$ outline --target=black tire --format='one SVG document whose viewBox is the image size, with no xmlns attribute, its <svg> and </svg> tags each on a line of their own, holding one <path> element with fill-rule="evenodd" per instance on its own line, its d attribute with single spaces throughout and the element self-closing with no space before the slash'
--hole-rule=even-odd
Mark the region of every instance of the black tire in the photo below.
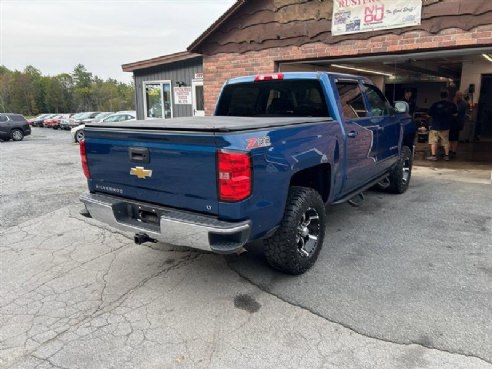
<svg viewBox="0 0 492 369">
<path fill-rule="evenodd" d="M 85 137 L 85 135 L 83 130 L 80 130 L 76 132 L 75 137 L 74 135 L 75 141 L 76 143 L 80 143 L 80 141 L 82 141 Z"/>
<path fill-rule="evenodd" d="M 24 137 L 24 134 L 22 130 L 18 129 L 13 129 L 11 132 L 11 139 L 14 141 L 22 141 Z"/>
<path fill-rule="evenodd" d="M 305 187 L 291 187 L 289 193 L 284 216 L 279 227 L 273 236 L 264 241 L 265 256 L 269 264 L 274 268 L 289 274 L 299 275 L 305 272 L 312 267 L 318 257 L 322 247 L 325 233 L 325 222 L 326 218 L 324 202 L 318 192 L 313 189 Z M 308 237 L 303 230 L 308 232 Z M 316 237 L 315 241 L 311 236 Z"/>
<path fill-rule="evenodd" d="M 412 150 L 407 146 L 403 146 L 401 151 L 400 158 L 397 164 L 391 169 L 389 178 L 390 184 L 387 189 L 388 192 L 396 194 L 403 194 L 408 188 L 410 183 L 412 171 L 413 163 L 413 157 Z"/>
</svg>

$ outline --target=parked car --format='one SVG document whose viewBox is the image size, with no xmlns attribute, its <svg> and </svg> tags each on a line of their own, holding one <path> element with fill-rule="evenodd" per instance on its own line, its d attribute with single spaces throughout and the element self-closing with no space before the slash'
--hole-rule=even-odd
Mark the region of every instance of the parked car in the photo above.
<svg viewBox="0 0 492 369">
<path fill-rule="evenodd" d="M 97 123 L 113 123 L 129 121 L 136 120 L 136 111 L 124 111 L 122 112 L 114 113 L 106 117 Z M 78 126 L 71 129 L 72 142 L 78 143 L 84 139 L 84 132 L 85 124 L 83 124 Z"/>
<path fill-rule="evenodd" d="M 86 207 L 84 214 L 118 229 L 133 233 L 136 244 L 157 241 L 225 254 L 239 251 L 249 242 L 262 241 L 265 258 L 272 267 L 291 274 L 304 273 L 315 263 L 325 240 L 326 222 L 325 206 L 347 202 L 357 207 L 364 200 L 363 191 L 375 186 L 395 194 L 404 194 L 410 183 L 416 130 L 406 102 L 398 102 L 391 106 L 381 91 L 368 78 L 345 74 L 308 72 L 304 73 L 281 73 L 241 77 L 228 80 L 222 90 L 213 117 L 166 119 L 106 124 L 88 124 L 85 129 L 85 139 L 80 145 L 82 165 L 89 189 L 79 197 Z"/>
<path fill-rule="evenodd" d="M 62 116 L 58 114 L 48 118 L 44 119 L 43 122 L 43 127 L 46 128 L 51 128 L 51 124 L 54 118 L 55 119 L 60 116 Z"/>
<path fill-rule="evenodd" d="M 66 119 L 70 117 L 70 114 L 60 114 L 48 119 L 45 119 L 43 123 L 43 124 L 45 128 L 49 128 L 58 129 L 60 128 L 60 123 L 62 119 Z"/>
<path fill-rule="evenodd" d="M 68 119 L 74 114 L 70 113 L 68 114 L 63 114 L 61 118 L 56 119 L 52 127 L 52 128 L 56 130 L 61 128 L 61 121 L 65 119 Z"/>
<path fill-rule="evenodd" d="M 44 126 L 44 122 L 45 120 L 53 117 L 57 115 L 55 114 L 46 114 L 48 115 L 43 115 L 38 119 L 36 119 L 31 122 L 31 126 L 38 127 L 42 127 Z"/>
<path fill-rule="evenodd" d="M 114 114 L 115 113 L 111 111 L 108 111 L 97 114 L 95 117 L 91 118 L 88 118 L 82 119 L 82 124 L 94 123 L 102 121 L 105 118 L 111 115 L 112 114 Z"/>
<path fill-rule="evenodd" d="M 84 121 L 86 121 L 94 119 L 100 112 L 84 112 L 86 113 L 81 113 L 81 115 L 77 117 L 78 118 L 73 117 L 69 119 L 68 125 L 70 129 L 84 123 Z"/>
<path fill-rule="evenodd" d="M 74 113 L 70 118 L 65 118 L 60 121 L 60 129 L 66 130 L 70 130 L 71 129 L 70 125 L 70 121 L 79 119 L 87 113 L 84 112 Z"/>
<path fill-rule="evenodd" d="M 115 114 L 114 112 L 101 112 L 93 118 L 85 119 L 84 119 L 82 123 L 84 124 L 93 123 L 97 123 L 102 121 L 102 120 L 110 115 Z"/>
<path fill-rule="evenodd" d="M 43 120 L 52 114 L 48 113 L 45 113 L 37 116 L 28 120 L 28 122 L 31 126 L 35 125 L 33 123 L 37 121 Z"/>
<path fill-rule="evenodd" d="M 14 141 L 22 141 L 24 137 L 31 134 L 31 128 L 27 120 L 23 116 L 19 114 L 5 113 L 0 113 L 0 139 L 7 141 L 11 139 Z"/>
</svg>

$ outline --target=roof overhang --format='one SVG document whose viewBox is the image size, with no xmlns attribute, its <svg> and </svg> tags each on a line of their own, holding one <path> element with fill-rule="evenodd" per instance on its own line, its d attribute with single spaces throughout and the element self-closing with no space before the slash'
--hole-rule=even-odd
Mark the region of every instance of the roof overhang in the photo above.
<svg viewBox="0 0 492 369">
<path fill-rule="evenodd" d="M 176 62 L 188 60 L 196 58 L 201 58 L 202 55 L 186 51 L 157 57 L 145 60 L 124 64 L 122 66 L 122 70 L 125 72 L 133 72 L 138 70 L 145 69 L 168 64 Z"/>
<path fill-rule="evenodd" d="M 241 8 L 249 1 L 247 0 L 237 0 L 227 11 L 208 28 L 186 49 L 190 52 L 200 52 L 200 48 L 205 40 L 211 35 L 229 19 Z"/>
</svg>

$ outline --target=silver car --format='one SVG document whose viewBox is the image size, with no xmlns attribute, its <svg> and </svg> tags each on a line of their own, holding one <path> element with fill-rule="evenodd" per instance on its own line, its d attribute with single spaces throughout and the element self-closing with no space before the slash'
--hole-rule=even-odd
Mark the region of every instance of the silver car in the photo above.
<svg viewBox="0 0 492 369">
<path fill-rule="evenodd" d="M 121 112 L 115 113 L 108 116 L 101 120 L 100 123 L 122 122 L 136 120 L 136 111 L 123 111 Z M 84 133 L 85 123 L 71 129 L 72 142 L 77 143 L 83 140 L 85 136 Z"/>
</svg>

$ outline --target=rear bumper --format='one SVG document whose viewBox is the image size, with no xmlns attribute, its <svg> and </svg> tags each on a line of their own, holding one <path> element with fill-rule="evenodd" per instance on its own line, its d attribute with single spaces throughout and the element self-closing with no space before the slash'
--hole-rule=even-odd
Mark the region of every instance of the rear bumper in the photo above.
<svg viewBox="0 0 492 369">
<path fill-rule="evenodd" d="M 80 201 L 84 204 L 87 210 L 93 218 L 109 225 L 114 228 L 127 232 L 142 233 L 155 240 L 178 246 L 184 246 L 223 254 L 234 253 L 248 242 L 251 229 L 250 221 L 234 222 L 225 222 L 209 216 L 162 207 L 108 195 L 88 193 L 83 193 L 80 197 Z M 148 214 L 155 215 L 156 221 L 151 223 L 144 222 L 139 215 L 139 208 Z"/>
</svg>

